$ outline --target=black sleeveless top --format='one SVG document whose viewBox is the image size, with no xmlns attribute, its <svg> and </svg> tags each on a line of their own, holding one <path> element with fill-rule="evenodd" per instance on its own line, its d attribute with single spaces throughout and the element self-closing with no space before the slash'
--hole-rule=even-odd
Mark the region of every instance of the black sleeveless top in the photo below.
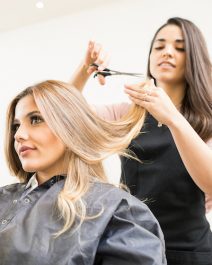
<svg viewBox="0 0 212 265">
<path fill-rule="evenodd" d="M 142 162 L 141 164 L 134 160 L 121 157 L 122 165 L 122 180 L 129 188 L 132 194 L 138 198 L 144 200 L 158 220 L 160 224 L 164 234 L 166 244 L 168 265 L 212 265 L 212 235 L 209 224 L 205 216 L 205 199 L 204 194 L 196 185 L 188 173 L 181 159 L 171 134 L 167 126 L 158 127 L 157 122 L 151 115 L 147 115 L 145 123 L 141 131 L 141 135 L 131 142 L 129 149 L 133 151 Z"/>
</svg>

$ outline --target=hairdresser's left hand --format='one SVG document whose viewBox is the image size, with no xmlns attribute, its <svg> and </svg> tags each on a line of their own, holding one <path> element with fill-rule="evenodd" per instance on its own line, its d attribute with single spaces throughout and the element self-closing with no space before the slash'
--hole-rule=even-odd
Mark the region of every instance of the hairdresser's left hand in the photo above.
<svg viewBox="0 0 212 265">
<path fill-rule="evenodd" d="M 87 66 L 87 71 L 90 75 L 91 74 L 96 71 L 101 71 L 107 67 L 109 61 L 109 57 L 108 53 L 104 50 L 101 44 L 94 41 L 89 41 L 85 56 L 84 60 L 84 64 L 86 68 Z M 97 78 L 100 84 L 103 85 L 105 84 L 105 79 L 102 75 L 98 75 Z M 98 65 L 98 68 L 94 66 L 91 65 L 94 63 Z"/>
<path fill-rule="evenodd" d="M 139 105 L 147 110 L 150 114 L 154 116 L 155 119 L 159 121 L 159 122 L 168 126 L 171 125 L 172 122 L 175 117 L 177 118 L 180 114 L 176 107 L 174 105 L 170 98 L 162 88 L 158 87 L 155 86 L 153 80 L 149 80 L 145 82 L 144 82 L 134 85 L 125 85 L 125 93 L 127 93 L 131 101 L 138 105 Z"/>
<path fill-rule="evenodd" d="M 94 41 L 89 41 L 85 54 L 82 61 L 75 71 L 72 75 L 70 81 L 68 82 L 80 91 L 82 91 L 91 74 L 98 70 L 99 71 L 101 71 L 106 68 L 109 60 L 109 57 L 102 47 L 102 45 Z M 105 84 L 105 79 L 102 75 L 98 75 L 97 78 L 100 84 L 103 85 Z M 98 69 L 96 66 L 92 66 L 94 63 L 98 65 Z"/>
</svg>

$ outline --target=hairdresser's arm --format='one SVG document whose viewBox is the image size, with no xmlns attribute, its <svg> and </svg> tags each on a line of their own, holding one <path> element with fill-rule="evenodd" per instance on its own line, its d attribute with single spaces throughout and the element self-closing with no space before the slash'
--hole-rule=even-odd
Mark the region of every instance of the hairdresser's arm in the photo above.
<svg viewBox="0 0 212 265">
<path fill-rule="evenodd" d="M 93 62 L 99 65 L 98 70 L 102 70 L 107 67 L 108 60 L 108 56 L 103 50 L 101 45 L 93 41 L 89 41 L 88 45 L 84 59 L 82 61 L 75 71 L 71 78 L 69 83 L 76 87 L 78 90 L 82 91 L 91 74 L 98 68 L 90 66 Z M 98 75 L 97 79 L 98 79 L 99 83 L 103 85 L 105 84 L 105 79 L 102 75 Z"/>
<path fill-rule="evenodd" d="M 80 91 L 82 91 L 91 74 L 90 75 L 88 71 L 89 67 L 87 66 L 82 62 L 75 71 L 70 80 L 69 83 L 75 87 Z"/>
<path fill-rule="evenodd" d="M 156 87 L 151 83 L 151 95 L 147 95 L 145 87 L 142 89 L 137 86 L 126 86 L 125 92 L 129 95 L 131 100 L 135 103 L 143 107 L 148 111 L 159 121 L 163 124 L 167 125 L 171 132 L 177 148 L 184 164 L 187 170 L 194 181 L 206 194 L 212 195 L 212 150 L 208 145 L 212 146 L 211 142 L 205 143 L 194 130 L 187 120 L 184 117 L 177 109 L 174 105 L 169 97 L 162 88 Z"/>
<path fill-rule="evenodd" d="M 208 145 L 204 142 L 194 130 L 184 117 L 180 113 L 168 124 L 167 124 L 171 132 L 178 150 L 183 161 L 189 173 L 193 179 L 196 184 L 206 193 L 212 195 L 212 151 Z"/>
</svg>

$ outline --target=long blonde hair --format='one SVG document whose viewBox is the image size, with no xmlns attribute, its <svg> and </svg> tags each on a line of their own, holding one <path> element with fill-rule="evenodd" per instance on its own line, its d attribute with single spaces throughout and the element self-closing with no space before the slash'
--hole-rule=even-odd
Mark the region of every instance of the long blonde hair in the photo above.
<svg viewBox="0 0 212 265">
<path fill-rule="evenodd" d="M 133 106 L 129 112 L 122 120 L 115 122 L 107 122 L 99 118 L 91 109 L 79 91 L 69 84 L 59 81 L 49 80 L 27 88 L 14 98 L 8 109 L 7 118 L 5 149 L 7 162 L 12 175 L 16 175 L 21 182 L 27 182 L 31 174 L 23 170 L 22 166 L 14 147 L 14 133 L 12 128 L 16 106 L 20 99 L 28 95 L 32 95 L 41 114 L 49 127 L 56 136 L 61 139 L 67 149 L 68 163 L 68 171 L 64 186 L 58 197 L 58 206 L 61 216 L 64 221 L 64 226 L 58 233 L 58 235 L 64 232 L 73 225 L 76 217 L 80 217 L 82 223 L 86 216 L 86 208 L 82 198 L 89 189 L 89 185 L 94 178 L 102 182 L 108 182 L 103 168 L 102 161 L 109 156 L 116 153 L 130 157 L 126 150 L 132 139 L 138 135 L 143 124 L 145 116 L 144 110 L 137 106 Z"/>
</svg>

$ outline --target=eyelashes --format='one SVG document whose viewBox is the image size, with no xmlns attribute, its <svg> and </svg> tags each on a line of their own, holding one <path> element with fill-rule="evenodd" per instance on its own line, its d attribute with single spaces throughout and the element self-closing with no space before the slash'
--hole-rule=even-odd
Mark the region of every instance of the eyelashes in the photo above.
<svg viewBox="0 0 212 265">
<path fill-rule="evenodd" d="M 180 48 L 176 47 L 175 49 L 178 51 L 183 52 L 185 51 L 185 48 Z M 156 47 L 153 49 L 157 50 L 161 50 L 165 48 L 166 47 L 162 46 L 160 47 Z"/>
<path fill-rule="evenodd" d="M 32 115 L 28 117 L 30 125 L 35 126 L 35 125 L 39 125 L 40 123 L 44 122 L 44 119 L 39 115 Z M 20 123 L 18 122 L 14 122 L 11 127 L 12 132 L 15 133 L 16 133 L 20 126 Z"/>
<path fill-rule="evenodd" d="M 33 125 L 38 124 L 42 122 L 44 122 L 44 120 L 41 116 L 37 115 L 34 115 L 30 117 L 31 124 Z"/>
</svg>

